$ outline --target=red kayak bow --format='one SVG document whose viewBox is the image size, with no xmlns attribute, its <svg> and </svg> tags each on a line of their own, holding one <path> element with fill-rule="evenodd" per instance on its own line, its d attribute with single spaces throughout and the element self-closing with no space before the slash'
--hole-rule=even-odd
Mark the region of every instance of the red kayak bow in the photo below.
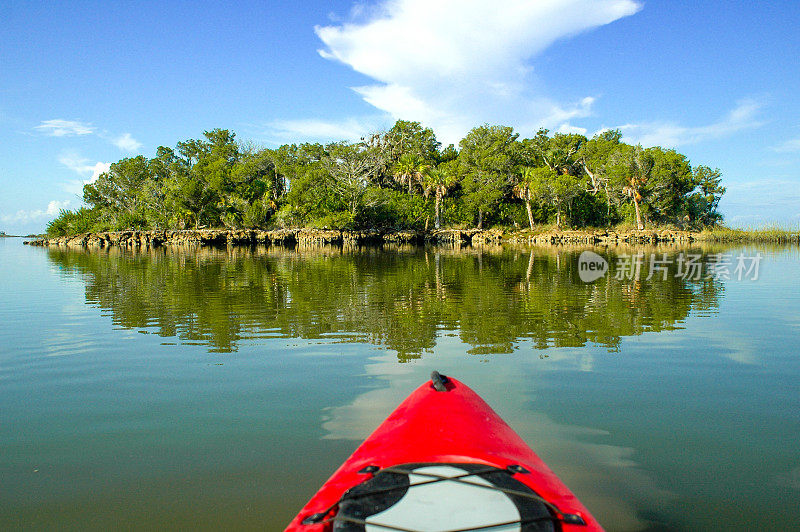
<svg viewBox="0 0 800 532">
<path fill-rule="evenodd" d="M 335 532 L 396 530 L 405 531 L 485 530 L 554 531 L 602 531 L 601 527 L 575 496 L 507 424 L 470 388 L 458 381 L 433 372 L 431 379 L 411 394 L 340 467 L 302 509 L 286 530 L 300 532 Z"/>
</svg>

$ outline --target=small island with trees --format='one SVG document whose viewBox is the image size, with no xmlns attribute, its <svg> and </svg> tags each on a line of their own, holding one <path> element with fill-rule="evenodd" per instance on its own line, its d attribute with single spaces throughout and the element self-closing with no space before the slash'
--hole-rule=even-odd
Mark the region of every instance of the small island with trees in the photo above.
<svg viewBox="0 0 800 532">
<path fill-rule="evenodd" d="M 717 207 L 724 192 L 721 170 L 702 165 L 693 166 L 686 156 L 673 149 L 626 144 L 619 130 L 602 131 L 591 138 L 575 133 L 553 133 L 541 128 L 532 138 L 521 138 L 510 126 L 484 125 L 473 128 L 457 145 L 442 146 L 431 129 L 416 122 L 398 120 L 391 129 L 351 142 L 287 144 L 271 150 L 235 140 L 235 133 L 221 128 L 205 132 L 203 138 L 178 142 L 175 148 L 159 147 L 153 159 L 141 155 L 120 160 L 83 189 L 84 208 L 63 211 L 46 226 L 49 238 L 114 231 L 180 230 L 214 228 L 233 230 L 285 230 L 293 228 L 346 231 L 380 230 L 430 232 L 441 228 L 514 231 L 614 228 L 633 231 L 656 228 L 693 232 L 717 225 L 723 219 Z"/>
</svg>

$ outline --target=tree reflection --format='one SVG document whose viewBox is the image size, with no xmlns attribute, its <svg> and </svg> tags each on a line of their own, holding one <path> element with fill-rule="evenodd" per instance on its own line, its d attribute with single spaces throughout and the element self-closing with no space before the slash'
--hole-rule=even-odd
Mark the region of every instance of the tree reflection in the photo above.
<svg viewBox="0 0 800 532">
<path fill-rule="evenodd" d="M 578 276 L 578 251 L 560 248 L 511 249 L 496 247 L 458 249 L 410 247 L 386 248 L 299 247 L 294 249 L 237 247 L 226 249 L 202 248 L 160 249 L 138 252 L 115 249 L 90 251 L 49 249 L 49 259 L 67 275 L 78 275 L 85 281 L 86 301 L 110 312 L 116 326 L 146 330 L 187 342 L 202 343 L 215 352 L 232 352 L 244 340 L 272 337 L 324 338 L 344 342 L 370 342 L 396 351 L 400 362 L 419 357 L 435 347 L 440 331 L 453 331 L 478 355 L 509 353 L 523 340 L 538 348 L 577 347 L 592 343 L 616 350 L 622 337 L 677 328 L 692 311 L 707 313 L 716 310 L 724 283 L 709 278 L 691 282 L 676 276 L 674 261 L 665 280 L 660 274 L 648 280 L 619 280 L 608 274 L 592 283 L 583 283 Z M 617 258 L 612 252 L 603 253 L 611 264 Z"/>
</svg>

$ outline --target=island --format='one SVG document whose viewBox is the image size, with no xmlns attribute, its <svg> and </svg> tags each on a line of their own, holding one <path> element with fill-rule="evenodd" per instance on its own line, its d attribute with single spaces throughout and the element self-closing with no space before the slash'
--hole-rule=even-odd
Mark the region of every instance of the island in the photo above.
<svg viewBox="0 0 800 532">
<path fill-rule="evenodd" d="M 175 148 L 160 146 L 152 159 L 142 155 L 121 159 L 83 189 L 84 208 L 63 211 L 47 225 L 47 237 L 30 242 L 43 245 L 146 246 L 166 243 L 249 244 L 402 242 L 469 243 L 484 242 L 689 242 L 696 239 L 726 240 L 771 238 L 796 240 L 797 233 L 751 235 L 722 228 L 718 205 L 725 191 L 720 170 L 704 165 L 692 165 L 686 156 L 672 149 L 626 144 L 619 130 L 606 130 L 591 137 L 541 129 L 531 138 L 522 138 L 512 127 L 486 124 L 473 128 L 457 145 L 442 146 L 432 130 L 417 122 L 398 120 L 392 128 L 352 142 L 286 144 L 274 149 L 238 141 L 234 132 L 220 128 L 204 132 L 203 138 L 178 142 Z"/>
</svg>

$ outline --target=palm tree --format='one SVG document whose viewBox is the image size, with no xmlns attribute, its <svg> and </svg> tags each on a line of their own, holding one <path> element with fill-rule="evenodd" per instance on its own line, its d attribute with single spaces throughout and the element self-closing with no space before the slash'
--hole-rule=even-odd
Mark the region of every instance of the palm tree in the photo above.
<svg viewBox="0 0 800 532">
<path fill-rule="evenodd" d="M 640 204 L 643 198 L 642 194 L 648 181 L 654 165 L 653 157 L 649 151 L 638 145 L 618 149 L 610 158 L 613 174 L 620 186 L 622 194 L 630 198 L 634 204 L 637 228 L 640 230 L 645 229 L 641 214 Z"/>
<path fill-rule="evenodd" d="M 536 185 L 538 179 L 538 175 L 536 171 L 533 167 L 523 167 L 513 188 L 513 192 L 515 196 L 524 201 L 527 211 L 530 227 L 532 229 L 534 228 L 534 224 L 531 206 L 532 190 Z"/>
<path fill-rule="evenodd" d="M 423 159 L 418 156 L 410 154 L 403 154 L 396 164 L 393 175 L 400 184 L 408 185 L 408 194 L 413 194 L 413 186 L 416 184 L 422 184 L 425 175 L 430 167 Z"/>
<path fill-rule="evenodd" d="M 450 165 L 444 164 L 436 168 L 431 169 L 427 171 L 424 181 L 424 194 L 426 199 L 432 191 L 435 195 L 435 228 L 439 229 L 441 225 L 440 220 L 440 207 L 442 198 L 446 195 L 449 190 L 457 181 L 457 174 Z"/>
</svg>

